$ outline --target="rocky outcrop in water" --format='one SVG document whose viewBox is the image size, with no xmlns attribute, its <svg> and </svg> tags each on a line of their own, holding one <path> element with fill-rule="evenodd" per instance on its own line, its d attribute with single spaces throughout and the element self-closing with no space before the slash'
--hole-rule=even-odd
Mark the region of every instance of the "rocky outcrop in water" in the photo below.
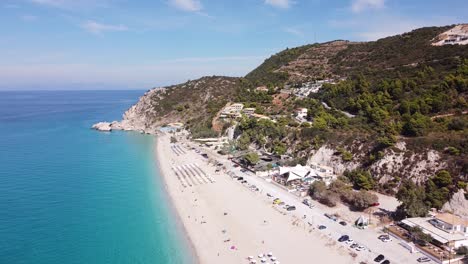
<svg viewBox="0 0 468 264">
<path fill-rule="evenodd" d="M 113 130 L 134 131 L 149 134 L 156 134 L 160 125 L 158 122 L 154 122 L 155 118 L 157 114 L 152 105 L 152 98 L 164 89 L 160 88 L 155 88 L 148 91 L 141 97 L 140 97 L 139 101 L 125 112 L 121 121 L 105 122 L 100 122 L 92 126 L 92 128 L 98 130 L 98 131 L 109 132 Z"/>
</svg>

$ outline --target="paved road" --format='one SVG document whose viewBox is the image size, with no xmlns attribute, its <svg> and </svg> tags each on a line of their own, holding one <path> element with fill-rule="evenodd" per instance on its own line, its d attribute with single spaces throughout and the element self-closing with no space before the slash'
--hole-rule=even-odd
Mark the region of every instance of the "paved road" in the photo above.
<svg viewBox="0 0 468 264">
<path fill-rule="evenodd" d="M 348 223 L 348 226 L 343 226 L 338 223 L 327 218 L 324 214 L 325 212 L 315 207 L 312 209 L 302 203 L 298 197 L 275 185 L 266 181 L 262 178 L 256 176 L 251 173 L 243 173 L 237 168 L 231 168 L 236 174 L 245 178 L 249 183 L 257 186 L 264 194 L 268 193 L 290 205 L 295 205 L 297 209 L 291 213 L 295 214 L 299 219 L 306 215 L 306 221 L 310 223 L 315 227 L 319 225 L 323 225 L 327 226 L 323 233 L 336 240 L 342 235 L 347 235 L 357 243 L 366 247 L 366 250 L 359 252 L 354 249 L 350 249 L 348 244 L 343 243 L 341 244 L 371 262 L 377 255 L 382 254 L 393 263 L 417 263 L 416 259 L 425 255 L 418 253 L 411 253 L 400 245 L 396 239 L 390 242 L 382 242 L 377 237 L 384 233 L 371 228 L 362 230 L 354 227 Z"/>
</svg>

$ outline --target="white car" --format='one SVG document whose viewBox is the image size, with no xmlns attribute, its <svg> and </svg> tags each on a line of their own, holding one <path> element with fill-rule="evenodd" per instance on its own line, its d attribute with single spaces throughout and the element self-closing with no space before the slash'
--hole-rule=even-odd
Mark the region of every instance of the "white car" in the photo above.
<svg viewBox="0 0 468 264">
<path fill-rule="evenodd" d="M 353 244 L 354 242 L 354 240 L 352 239 L 350 239 L 345 242 L 345 243 L 349 245 Z"/>
<path fill-rule="evenodd" d="M 360 245 L 357 247 L 356 248 L 357 251 L 361 251 L 365 250 L 365 247 L 361 245 Z"/>
<path fill-rule="evenodd" d="M 388 242 L 392 241 L 392 239 L 388 237 L 389 238 L 384 238 L 380 240 L 383 242 Z"/>
</svg>

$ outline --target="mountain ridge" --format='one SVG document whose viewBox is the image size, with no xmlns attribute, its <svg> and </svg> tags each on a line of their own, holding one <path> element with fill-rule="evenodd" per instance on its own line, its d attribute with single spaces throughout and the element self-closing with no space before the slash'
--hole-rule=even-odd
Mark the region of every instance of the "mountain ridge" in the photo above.
<svg viewBox="0 0 468 264">
<path fill-rule="evenodd" d="M 311 44 L 285 50 L 273 55 L 244 77 L 227 77 L 219 76 L 205 77 L 177 85 L 150 90 L 125 114 L 122 122 L 110 124 L 106 129 L 138 130 L 154 134 L 158 127 L 172 122 L 184 122 L 194 137 L 213 137 L 224 133 L 228 127 L 236 127 L 236 144 L 239 149 L 257 148 L 262 145 L 271 153 L 291 155 L 296 163 L 305 163 L 318 159 L 342 173 L 359 169 L 370 171 L 377 184 L 375 188 L 381 192 L 394 193 L 407 178 L 423 184 L 439 171 L 445 169 L 452 173 L 454 183 L 451 190 L 455 193 L 457 181 L 467 182 L 468 122 L 466 115 L 468 95 L 468 46 L 456 45 L 432 46 L 435 37 L 455 26 L 428 27 L 370 42 L 353 42 L 341 40 Z M 220 121 L 215 132 L 213 128 L 213 120 L 225 105 L 231 102 L 242 102 L 247 107 L 253 107 L 257 113 L 278 117 L 276 123 L 261 122 L 247 119 Z M 328 79 L 330 83 L 325 83 L 319 91 L 306 97 L 298 97 L 292 94 L 284 94 L 283 87 L 294 89 L 310 82 Z M 310 125 L 300 124 L 292 116 L 297 107 L 307 108 L 310 112 L 306 118 Z M 257 86 L 266 86 L 268 91 L 257 90 Z M 352 113 L 354 117 L 344 115 L 343 111 Z M 325 108 L 322 101 L 331 107 Z"/>
</svg>

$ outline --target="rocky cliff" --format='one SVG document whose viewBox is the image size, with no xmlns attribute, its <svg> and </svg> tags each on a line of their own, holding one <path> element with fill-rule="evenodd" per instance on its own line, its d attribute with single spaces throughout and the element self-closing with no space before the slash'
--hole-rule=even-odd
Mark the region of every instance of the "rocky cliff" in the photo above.
<svg viewBox="0 0 468 264">
<path fill-rule="evenodd" d="M 211 77 L 205 77 L 177 85 L 170 86 L 162 88 L 155 88 L 148 91 L 141 97 L 138 102 L 125 112 L 121 121 L 107 122 L 103 122 L 93 125 L 94 129 L 102 131 L 123 130 L 129 130 L 152 134 L 156 133 L 159 127 L 172 123 L 180 122 L 195 130 L 197 126 L 210 123 L 215 114 L 229 101 L 235 97 L 238 88 L 240 84 L 240 78 L 215 76 Z"/>
<path fill-rule="evenodd" d="M 113 130 L 138 131 L 144 133 L 153 134 L 157 133 L 157 129 L 159 124 L 158 122 L 154 122 L 155 118 L 158 114 L 154 109 L 153 104 L 156 102 L 152 99 L 161 95 L 159 94 L 164 94 L 165 90 L 164 88 L 155 88 L 148 91 L 141 97 L 138 102 L 125 112 L 121 121 L 105 122 L 101 122 L 96 124 L 91 128 L 101 131 L 105 131 L 109 132 Z"/>
</svg>

